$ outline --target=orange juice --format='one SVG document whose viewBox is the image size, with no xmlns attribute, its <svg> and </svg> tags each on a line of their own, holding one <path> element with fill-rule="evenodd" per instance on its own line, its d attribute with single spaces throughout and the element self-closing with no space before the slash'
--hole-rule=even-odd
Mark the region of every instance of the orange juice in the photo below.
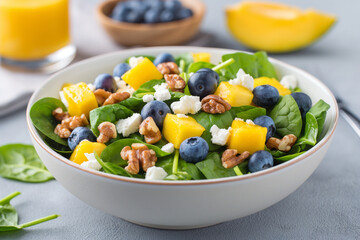
<svg viewBox="0 0 360 240">
<path fill-rule="evenodd" d="M 43 58 L 70 44 L 69 22 L 68 9 L 68 0 L 0 0 L 0 57 L 17 60 L 30 60 Z"/>
</svg>

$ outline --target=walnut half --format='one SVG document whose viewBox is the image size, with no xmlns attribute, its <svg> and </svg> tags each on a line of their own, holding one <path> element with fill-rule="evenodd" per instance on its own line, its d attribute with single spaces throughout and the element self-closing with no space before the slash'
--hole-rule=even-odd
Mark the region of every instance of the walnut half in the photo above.
<svg viewBox="0 0 360 240">
<path fill-rule="evenodd" d="M 152 117 L 148 117 L 140 124 L 139 129 L 139 133 L 143 135 L 147 144 L 153 144 L 161 140 L 162 136 L 160 131 Z"/>
<path fill-rule="evenodd" d="M 98 127 L 98 129 L 100 133 L 99 137 L 97 138 L 97 142 L 101 143 L 105 143 L 109 141 L 109 140 L 117 137 L 117 135 L 116 128 L 114 124 L 110 122 L 102 122 Z"/>
<path fill-rule="evenodd" d="M 186 87 L 186 84 L 183 78 L 176 74 L 165 74 L 164 77 L 171 91 L 178 92 L 184 92 L 184 88 Z"/>
<path fill-rule="evenodd" d="M 179 74 L 180 72 L 178 67 L 176 63 L 172 62 L 165 62 L 157 65 L 157 68 L 159 72 L 164 75 L 167 74 Z"/>
<path fill-rule="evenodd" d="M 204 97 L 201 102 L 202 104 L 202 110 L 205 112 L 213 114 L 220 114 L 231 109 L 231 105 L 219 96 L 215 95 L 209 95 L 205 97 Z"/>
<path fill-rule="evenodd" d="M 231 168 L 236 166 L 241 163 L 247 158 L 251 155 L 250 154 L 248 151 L 245 151 L 239 155 L 238 156 L 238 151 L 235 149 L 226 149 L 222 155 L 222 164 L 224 168 Z"/>
<path fill-rule="evenodd" d="M 269 138 L 267 142 L 266 143 L 267 148 L 272 149 L 276 149 L 281 151 L 286 152 L 290 151 L 292 147 L 296 142 L 297 141 L 297 137 L 293 134 L 289 134 L 280 139 L 273 137 Z"/>
<path fill-rule="evenodd" d="M 135 143 L 131 145 L 131 149 L 129 146 L 126 146 L 122 149 L 120 154 L 122 159 L 123 159 L 128 162 L 128 166 L 124 168 L 126 169 L 125 170 L 132 174 L 136 174 L 140 172 L 140 167 L 146 172 L 148 168 L 155 166 L 156 160 L 157 162 L 157 157 L 155 151 L 151 149 L 147 149 L 149 148 L 144 144 L 139 143 Z"/>
</svg>

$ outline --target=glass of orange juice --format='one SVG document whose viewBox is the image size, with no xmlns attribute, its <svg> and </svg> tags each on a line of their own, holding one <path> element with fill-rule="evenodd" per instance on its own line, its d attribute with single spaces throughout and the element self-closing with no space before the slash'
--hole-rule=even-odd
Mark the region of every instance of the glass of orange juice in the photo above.
<svg viewBox="0 0 360 240">
<path fill-rule="evenodd" d="M 72 61 L 75 55 L 76 49 L 71 43 L 69 21 L 68 0 L 0 0 L 0 64 L 7 67 L 18 69 L 52 72 L 64 67 Z"/>
</svg>

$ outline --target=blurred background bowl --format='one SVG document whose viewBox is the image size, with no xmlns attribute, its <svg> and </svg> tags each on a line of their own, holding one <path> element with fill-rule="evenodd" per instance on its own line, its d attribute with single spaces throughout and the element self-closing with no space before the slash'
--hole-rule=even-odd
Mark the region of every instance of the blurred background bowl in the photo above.
<svg viewBox="0 0 360 240">
<path fill-rule="evenodd" d="M 108 0 L 100 4 L 97 9 L 97 18 L 110 37 L 117 43 L 124 46 L 135 46 L 140 45 L 145 46 L 178 45 L 187 42 L 198 32 L 205 13 L 205 6 L 201 0 L 180 0 L 184 7 L 190 8 L 193 12 L 193 16 L 188 18 L 171 22 L 150 24 L 136 23 L 130 23 L 115 21 L 110 17 L 113 10 L 117 3 L 126 0 Z"/>
</svg>

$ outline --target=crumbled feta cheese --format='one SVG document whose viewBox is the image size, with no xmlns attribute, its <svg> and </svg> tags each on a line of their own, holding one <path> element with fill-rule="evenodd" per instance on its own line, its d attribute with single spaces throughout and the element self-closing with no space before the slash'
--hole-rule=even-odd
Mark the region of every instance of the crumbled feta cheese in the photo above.
<svg viewBox="0 0 360 240">
<path fill-rule="evenodd" d="M 155 91 L 154 96 L 156 100 L 161 101 L 165 101 L 171 99 L 171 94 L 168 89 L 168 84 L 166 83 L 161 83 L 163 84 L 155 85 L 154 87 Z"/>
<path fill-rule="evenodd" d="M 162 180 L 168 175 L 166 171 L 163 168 L 154 166 L 149 168 L 148 168 L 146 172 L 145 179 L 146 180 Z"/>
<path fill-rule="evenodd" d="M 165 145 L 160 149 L 163 151 L 171 154 L 172 153 L 174 152 L 174 145 L 171 143 L 169 143 Z"/>
<path fill-rule="evenodd" d="M 80 165 L 86 168 L 91 169 L 98 171 L 101 169 L 101 166 L 96 159 L 94 155 L 94 153 L 89 153 L 91 154 L 85 153 L 84 152 L 85 157 L 89 160 L 84 162 Z"/>
<path fill-rule="evenodd" d="M 180 118 L 188 118 L 188 116 L 184 114 L 177 114 L 177 117 Z"/>
<path fill-rule="evenodd" d="M 255 125 L 255 124 L 251 119 L 247 119 L 246 122 L 248 124 Z"/>
<path fill-rule="evenodd" d="M 216 126 L 218 125 L 213 125 L 210 129 L 211 134 L 212 136 L 211 140 L 213 144 L 219 145 L 222 146 L 226 145 L 227 142 L 230 135 L 230 133 L 231 127 L 230 127 L 227 129 L 221 129 Z"/>
<path fill-rule="evenodd" d="M 171 105 L 171 107 L 172 111 L 176 114 L 187 114 L 191 113 L 192 114 L 196 114 L 201 108 L 200 96 L 184 96 L 180 98 L 180 101 L 173 102 Z"/>
<path fill-rule="evenodd" d="M 144 60 L 144 57 L 140 56 L 141 57 L 131 57 L 129 60 L 129 64 L 131 68 L 133 68 L 137 66 L 140 62 Z"/>
<path fill-rule="evenodd" d="M 236 78 L 229 81 L 230 84 L 233 85 L 241 85 L 247 88 L 251 91 L 254 89 L 254 81 L 253 77 L 248 74 L 247 74 L 241 69 L 239 69 L 238 73 L 237 71 L 237 76 Z"/>
<path fill-rule="evenodd" d="M 115 80 L 118 88 L 119 89 L 125 89 L 127 87 L 127 83 L 119 78 L 117 76 Z M 116 80 L 117 79 L 119 80 Z"/>
<path fill-rule="evenodd" d="M 169 87 L 167 83 L 162 83 L 157 85 L 156 85 L 153 87 L 155 90 L 156 91 L 163 89 L 168 89 Z"/>
<path fill-rule="evenodd" d="M 244 119 L 240 118 L 236 118 L 233 120 L 237 120 L 245 122 L 244 121 Z"/>
<path fill-rule="evenodd" d="M 88 86 L 88 88 L 93 92 L 96 90 L 94 85 L 90 83 L 86 85 Z"/>
<path fill-rule="evenodd" d="M 236 76 L 238 77 L 244 75 L 246 75 L 245 71 L 241 68 L 240 68 L 237 73 Z"/>
<path fill-rule="evenodd" d="M 138 131 L 139 129 L 139 125 L 141 124 L 142 120 L 141 115 L 137 113 L 134 113 L 133 115 L 125 119 L 120 119 L 116 124 L 116 128 L 118 133 L 123 135 L 124 137 L 128 137 L 129 135 Z"/>
<path fill-rule="evenodd" d="M 286 88 L 291 89 L 295 89 L 297 86 L 297 80 L 295 76 L 293 75 L 286 75 L 281 79 L 280 84 L 281 84 Z"/>
<path fill-rule="evenodd" d="M 144 95 L 142 99 L 144 103 L 145 102 L 150 102 L 154 100 L 154 96 L 150 94 L 145 94 L 147 95 Z"/>
<path fill-rule="evenodd" d="M 115 76 L 113 77 L 116 82 L 122 81 L 121 80 L 121 78 L 117 76 Z"/>
<path fill-rule="evenodd" d="M 61 91 L 59 93 L 60 98 L 64 105 L 65 105 L 68 109 L 69 105 L 64 95 L 64 93 L 65 92 Z"/>
<path fill-rule="evenodd" d="M 127 92 L 130 94 L 130 98 L 132 95 L 135 91 L 136 90 L 131 87 L 131 86 L 127 85 L 126 87 L 122 89 L 122 92 Z"/>
</svg>

